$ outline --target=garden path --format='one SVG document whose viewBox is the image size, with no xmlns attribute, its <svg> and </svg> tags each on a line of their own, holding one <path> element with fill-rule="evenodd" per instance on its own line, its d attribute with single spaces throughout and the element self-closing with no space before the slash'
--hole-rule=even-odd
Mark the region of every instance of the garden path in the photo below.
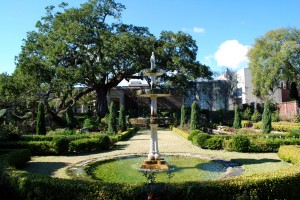
<svg viewBox="0 0 300 200">
<path fill-rule="evenodd" d="M 158 129 L 158 136 L 159 150 L 161 154 L 166 153 L 185 153 L 198 154 L 211 157 L 217 159 L 232 160 L 242 164 L 245 170 L 245 174 L 260 173 L 266 171 L 275 170 L 288 165 L 287 163 L 280 161 L 276 153 L 242 153 L 202 149 L 196 146 L 176 133 L 165 129 Z M 86 160 L 130 154 L 147 154 L 149 150 L 150 136 L 150 130 L 142 130 L 128 140 L 124 141 L 119 141 L 112 150 L 86 154 L 76 154 L 60 156 L 33 156 L 26 169 L 28 172 L 53 176 L 53 177 L 68 178 L 70 177 L 65 173 L 68 167 Z"/>
</svg>

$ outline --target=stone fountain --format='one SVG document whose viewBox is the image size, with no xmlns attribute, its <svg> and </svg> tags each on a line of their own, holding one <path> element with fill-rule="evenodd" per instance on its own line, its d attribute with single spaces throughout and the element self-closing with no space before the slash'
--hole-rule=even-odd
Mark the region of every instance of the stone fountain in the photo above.
<svg viewBox="0 0 300 200">
<path fill-rule="evenodd" d="M 160 69 L 156 68 L 154 51 L 153 51 L 150 59 L 151 67 L 142 71 L 144 77 L 145 76 L 150 76 L 151 80 L 151 85 L 150 89 L 146 89 L 140 90 L 138 92 L 138 96 L 143 97 L 150 97 L 151 101 L 151 109 L 150 124 L 149 124 L 151 129 L 150 146 L 148 157 L 143 163 L 141 167 L 141 170 L 157 170 L 159 171 L 168 170 L 169 168 L 165 160 L 160 156 L 158 146 L 158 140 L 157 133 L 158 121 L 159 119 L 157 115 L 157 98 L 160 97 L 165 97 L 170 95 L 168 90 L 156 87 L 156 77 L 164 74 L 164 71 Z"/>
</svg>

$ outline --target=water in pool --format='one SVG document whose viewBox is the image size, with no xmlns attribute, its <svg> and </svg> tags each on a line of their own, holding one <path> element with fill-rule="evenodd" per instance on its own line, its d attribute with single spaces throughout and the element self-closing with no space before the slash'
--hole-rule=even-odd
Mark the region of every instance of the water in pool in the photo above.
<svg viewBox="0 0 300 200">
<path fill-rule="evenodd" d="M 166 172 L 161 172 L 157 173 L 156 182 L 181 182 L 192 181 L 205 180 L 216 179 L 222 176 L 226 171 L 226 167 L 219 163 L 215 162 L 194 157 L 176 156 L 168 156 L 164 157 L 167 162 L 169 166 L 169 173 L 171 173 L 172 177 L 171 179 L 167 178 L 169 177 Z M 139 156 L 141 157 L 126 157 L 103 161 L 91 164 L 86 170 L 91 178 L 99 180 L 106 182 L 115 183 L 144 183 L 146 179 L 143 174 L 139 169 L 145 157 Z"/>
</svg>

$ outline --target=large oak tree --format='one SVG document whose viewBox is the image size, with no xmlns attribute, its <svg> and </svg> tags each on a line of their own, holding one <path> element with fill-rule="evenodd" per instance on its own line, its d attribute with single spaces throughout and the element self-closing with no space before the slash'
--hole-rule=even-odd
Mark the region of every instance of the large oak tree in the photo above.
<svg viewBox="0 0 300 200">
<path fill-rule="evenodd" d="M 250 49 L 248 56 L 250 61 L 249 65 L 252 75 L 252 82 L 254 86 L 254 94 L 259 97 L 266 98 L 273 94 L 280 85 L 280 82 L 283 81 L 290 83 L 297 80 L 299 75 L 300 65 L 300 30 L 295 28 L 280 28 L 282 29 L 273 30 L 268 32 L 263 36 L 256 39 L 253 48 Z"/>
<path fill-rule="evenodd" d="M 148 28 L 125 24 L 121 23 L 121 13 L 125 6 L 112 0 L 91 0 L 77 8 L 68 8 L 63 2 L 57 10 L 53 5 L 46 8 L 46 16 L 36 23 L 37 30 L 28 33 L 20 54 L 17 59 L 17 70 L 28 83 L 28 93 L 37 96 L 42 94 L 44 102 L 49 108 L 49 98 L 54 96 L 60 100 L 59 112 L 48 110 L 54 116 L 68 107 L 73 105 L 82 97 L 92 92 L 96 92 L 96 112 L 99 117 L 103 117 L 108 111 L 106 95 L 110 89 L 118 85 L 124 78 L 128 78 L 146 68 L 150 67 L 149 59 L 152 51 L 155 52 L 158 66 L 170 72 L 162 78 L 174 86 L 183 86 L 187 81 L 200 77 L 210 77 L 211 73 L 208 67 L 199 63 L 196 59 L 197 46 L 195 41 L 187 34 L 180 32 L 176 33 L 164 31 L 158 39 L 149 32 Z M 79 90 L 77 86 L 82 86 Z"/>
</svg>

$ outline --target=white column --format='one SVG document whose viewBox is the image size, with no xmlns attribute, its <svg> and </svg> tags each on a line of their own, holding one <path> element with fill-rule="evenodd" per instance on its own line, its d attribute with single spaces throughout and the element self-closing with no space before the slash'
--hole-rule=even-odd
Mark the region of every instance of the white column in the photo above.
<svg viewBox="0 0 300 200">
<path fill-rule="evenodd" d="M 156 116 L 157 114 L 157 96 L 153 96 L 149 97 L 151 98 L 151 116 Z"/>
</svg>

